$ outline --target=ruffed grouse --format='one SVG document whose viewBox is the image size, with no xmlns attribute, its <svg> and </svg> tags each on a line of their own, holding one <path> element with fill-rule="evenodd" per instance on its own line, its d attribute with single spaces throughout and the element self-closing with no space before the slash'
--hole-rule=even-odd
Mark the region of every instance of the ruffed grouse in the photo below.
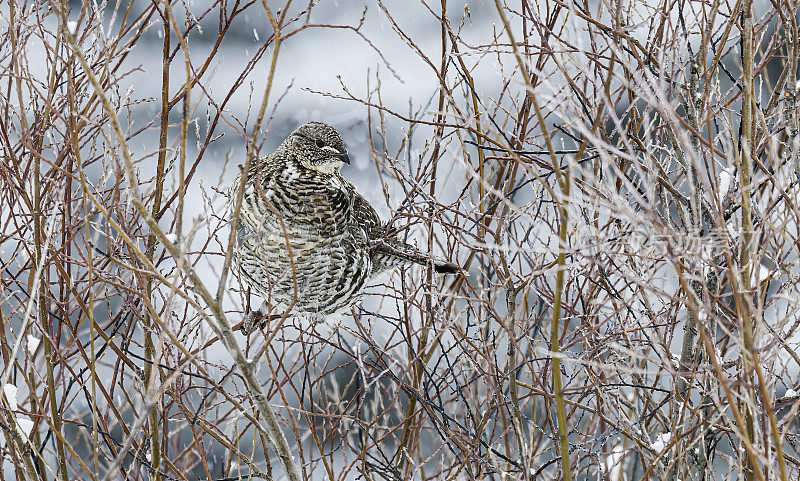
<svg viewBox="0 0 800 481">
<path fill-rule="evenodd" d="M 431 261 L 436 272 L 453 273 L 459 271 L 455 265 L 436 259 L 432 259 L 408 244 L 391 237 L 391 230 L 382 222 L 374 209 L 339 172 L 343 164 L 350 164 L 347 150 L 339 133 L 331 126 L 318 122 L 310 122 L 299 127 L 270 155 L 256 161 L 248 171 L 242 207 L 237 225 L 237 246 L 236 257 L 243 280 L 262 298 L 273 305 L 281 303 L 297 314 L 325 316 L 351 306 L 358 299 L 366 284 L 386 270 L 411 263 L 426 265 Z M 239 182 L 238 178 L 230 189 L 232 202 Z"/>
</svg>

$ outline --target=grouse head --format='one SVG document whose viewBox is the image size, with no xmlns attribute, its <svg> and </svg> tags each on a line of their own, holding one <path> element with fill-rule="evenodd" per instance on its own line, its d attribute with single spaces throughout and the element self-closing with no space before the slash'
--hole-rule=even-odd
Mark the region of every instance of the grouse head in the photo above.
<svg viewBox="0 0 800 481">
<path fill-rule="evenodd" d="M 320 172 L 330 174 L 345 164 L 350 163 L 346 148 L 340 135 L 332 126 L 319 122 L 309 122 L 297 128 L 287 139 L 289 150 L 303 167 Z"/>
</svg>

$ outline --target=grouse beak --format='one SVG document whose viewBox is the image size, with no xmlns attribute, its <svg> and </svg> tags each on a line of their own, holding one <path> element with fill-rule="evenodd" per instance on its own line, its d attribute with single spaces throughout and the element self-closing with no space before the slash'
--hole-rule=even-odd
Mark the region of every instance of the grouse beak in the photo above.
<svg viewBox="0 0 800 481">
<path fill-rule="evenodd" d="M 346 152 L 344 153 L 338 155 L 338 156 L 341 161 L 345 164 L 350 165 L 350 160 L 349 156 Z"/>
</svg>

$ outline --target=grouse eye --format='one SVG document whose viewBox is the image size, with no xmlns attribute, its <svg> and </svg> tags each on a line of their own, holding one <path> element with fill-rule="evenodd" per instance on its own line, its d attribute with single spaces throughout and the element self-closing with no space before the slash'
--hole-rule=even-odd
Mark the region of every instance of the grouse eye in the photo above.
<svg viewBox="0 0 800 481">
<path fill-rule="evenodd" d="M 316 139 L 315 142 L 316 147 L 320 148 L 324 147 L 325 144 L 324 143 L 322 140 Z"/>
</svg>

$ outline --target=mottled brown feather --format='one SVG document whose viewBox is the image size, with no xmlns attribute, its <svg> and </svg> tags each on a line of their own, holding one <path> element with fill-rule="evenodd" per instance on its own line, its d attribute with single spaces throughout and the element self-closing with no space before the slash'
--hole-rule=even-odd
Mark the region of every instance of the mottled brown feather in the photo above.
<svg viewBox="0 0 800 481">
<path fill-rule="evenodd" d="M 242 208 L 236 229 L 237 233 L 236 259 L 243 279 L 257 294 L 272 304 L 282 303 L 296 312 L 323 315 L 334 313 L 350 306 L 359 298 L 365 286 L 382 272 L 394 267 L 411 263 L 427 265 L 431 258 L 416 249 L 386 235 L 393 233 L 380 219 L 376 211 L 337 170 L 349 160 L 341 138 L 333 128 L 321 123 L 309 123 L 300 127 L 288 137 L 274 153 L 257 161 L 248 171 Z M 445 262 L 433 260 L 436 272 L 456 272 L 458 268 Z M 230 199 L 239 183 L 238 179 L 232 184 Z"/>
</svg>

